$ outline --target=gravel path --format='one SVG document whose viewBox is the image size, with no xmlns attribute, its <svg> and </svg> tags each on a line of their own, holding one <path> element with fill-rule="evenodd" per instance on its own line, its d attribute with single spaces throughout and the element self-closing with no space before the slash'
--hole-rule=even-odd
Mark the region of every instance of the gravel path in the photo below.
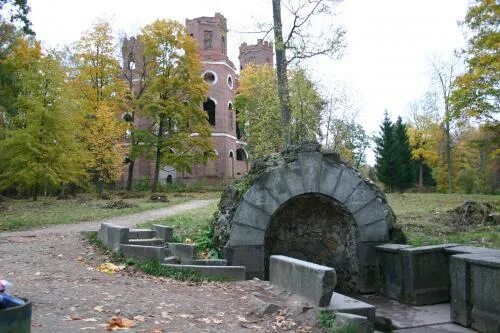
<svg viewBox="0 0 500 333">
<path fill-rule="evenodd" d="M 110 259 L 102 251 L 89 244 L 79 231 L 97 230 L 101 222 L 111 222 L 132 227 L 137 223 L 174 215 L 188 210 L 203 207 L 215 201 L 211 200 L 195 200 L 189 202 L 165 208 L 99 221 L 57 226 L 29 231 L 0 233 L 0 279 L 6 279 L 14 283 L 14 291 L 18 296 L 30 299 L 33 305 L 32 324 L 32 333 L 108 332 L 107 323 L 114 315 L 134 320 L 136 326 L 127 331 L 150 333 L 185 332 L 295 332 L 306 333 L 314 331 L 309 327 L 301 327 L 285 313 L 274 313 L 263 315 L 254 315 L 255 310 L 264 306 L 259 302 L 251 301 L 260 296 L 275 304 L 286 306 L 280 297 L 269 292 L 269 283 L 262 281 L 186 283 L 166 278 L 149 276 L 137 271 L 132 267 L 111 275 L 100 272 L 95 268 Z"/>
<path fill-rule="evenodd" d="M 51 226 L 39 229 L 24 231 L 6 232 L 0 233 L 0 239 L 11 236 L 25 236 L 58 233 L 62 234 L 75 232 L 88 231 L 97 231 L 99 228 L 101 223 L 114 223 L 122 226 L 133 227 L 137 224 L 155 220 L 179 214 L 190 210 L 204 207 L 217 201 L 213 199 L 211 200 L 193 200 L 183 203 L 163 208 L 155 209 L 127 215 L 114 217 L 98 221 L 71 223 L 73 224 L 63 224 Z"/>
</svg>

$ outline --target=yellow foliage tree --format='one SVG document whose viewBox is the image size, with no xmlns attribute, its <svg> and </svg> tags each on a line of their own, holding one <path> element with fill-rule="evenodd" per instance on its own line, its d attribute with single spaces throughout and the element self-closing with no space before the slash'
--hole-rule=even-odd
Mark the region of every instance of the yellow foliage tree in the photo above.
<svg viewBox="0 0 500 333">
<path fill-rule="evenodd" d="M 128 125 L 118 117 L 123 105 L 127 90 L 125 83 L 120 78 L 121 69 L 117 60 L 114 56 L 114 45 L 111 26 L 106 22 L 100 22 L 93 25 L 91 29 L 84 34 L 77 44 L 75 56 L 76 65 L 76 75 L 73 82 L 76 89 L 76 101 L 81 111 L 81 122 L 83 129 L 81 138 L 90 154 L 90 160 L 87 167 L 97 187 L 100 194 L 102 194 L 104 184 L 117 180 L 121 174 L 125 151 L 123 143 Z"/>
</svg>

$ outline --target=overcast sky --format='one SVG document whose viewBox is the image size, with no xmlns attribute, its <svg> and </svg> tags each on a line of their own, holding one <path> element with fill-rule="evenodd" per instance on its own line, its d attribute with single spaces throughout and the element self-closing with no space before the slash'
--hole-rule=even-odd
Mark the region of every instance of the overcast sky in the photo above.
<svg viewBox="0 0 500 333">
<path fill-rule="evenodd" d="M 330 19 L 344 26 L 347 32 L 347 47 L 341 60 L 332 60 L 322 56 L 306 64 L 315 81 L 319 82 L 326 93 L 338 82 L 342 82 L 352 89 L 360 109 L 360 122 L 368 132 L 377 131 L 386 108 L 394 119 L 399 114 L 404 115 L 407 111 L 409 102 L 420 97 L 429 85 L 429 59 L 436 54 L 447 58 L 456 48 L 462 47 L 465 43 L 462 28 L 456 23 L 464 18 L 468 5 L 468 0 L 346 0 L 337 8 L 337 15 Z M 184 23 L 184 19 L 202 16 L 213 16 L 216 11 L 221 13 L 228 19 L 228 52 L 232 61 L 239 67 L 237 56 L 240 43 L 244 41 L 253 43 L 259 36 L 241 32 L 254 31 L 259 23 L 272 22 L 271 0 L 164 0 L 160 1 L 148 0 L 91 0 L 79 1 L 57 0 L 32 0 L 28 2 L 32 8 L 30 16 L 37 37 L 51 48 L 74 42 L 98 18 L 110 19 L 117 33 L 136 34 L 142 26 L 158 18 L 174 19 Z"/>
</svg>

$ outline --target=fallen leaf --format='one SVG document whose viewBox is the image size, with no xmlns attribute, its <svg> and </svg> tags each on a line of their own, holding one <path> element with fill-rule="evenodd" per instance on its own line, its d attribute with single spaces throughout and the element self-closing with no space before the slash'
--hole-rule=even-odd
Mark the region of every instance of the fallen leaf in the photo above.
<svg viewBox="0 0 500 333">
<path fill-rule="evenodd" d="M 141 315 L 137 315 L 133 317 L 134 320 L 138 322 L 143 322 L 145 321 L 145 317 Z"/>
<path fill-rule="evenodd" d="M 108 331 L 120 329 L 126 329 L 137 326 L 134 320 L 131 320 L 124 317 L 119 316 L 117 317 L 113 317 L 106 323 L 108 324 L 106 328 Z"/>
<path fill-rule="evenodd" d="M 104 307 L 100 305 L 99 306 L 95 306 L 93 309 L 98 312 L 102 313 L 104 311 Z"/>
<path fill-rule="evenodd" d="M 68 319 L 73 321 L 78 320 L 82 320 L 83 318 L 81 316 L 77 315 L 70 315 L 69 314 Z"/>
<path fill-rule="evenodd" d="M 242 316 L 238 315 L 237 317 L 238 321 L 243 322 L 248 322 L 248 320 Z"/>
<path fill-rule="evenodd" d="M 96 270 L 107 274 L 115 274 L 115 273 L 124 269 L 125 269 L 125 265 L 117 265 L 107 262 L 96 267 Z"/>
</svg>

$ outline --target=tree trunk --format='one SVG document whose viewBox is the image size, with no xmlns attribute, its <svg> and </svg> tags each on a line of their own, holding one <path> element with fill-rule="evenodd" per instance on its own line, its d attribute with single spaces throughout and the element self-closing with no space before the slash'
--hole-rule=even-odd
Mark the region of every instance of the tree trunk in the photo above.
<svg viewBox="0 0 500 333">
<path fill-rule="evenodd" d="M 454 192 L 452 174 L 452 170 L 451 149 L 451 143 L 450 126 L 449 119 L 445 119 L 446 150 L 446 154 L 447 172 L 449 188 L 449 192 L 450 194 Z M 447 110 L 445 114 L 448 114 Z"/>
<path fill-rule="evenodd" d="M 153 193 L 157 192 L 159 177 L 159 173 L 161 164 L 162 150 L 162 144 L 161 140 L 163 135 L 164 129 L 164 119 L 162 118 L 159 122 L 159 127 L 157 137 L 157 148 L 155 164 L 155 168 L 153 181 L 152 186 L 152 193 Z"/>
<path fill-rule="evenodd" d="M 287 75 L 286 50 L 283 40 L 281 16 L 281 0 L 272 0 L 273 10 L 274 33 L 275 41 L 276 63 L 278 87 L 281 113 L 282 139 L 283 148 L 287 148 L 291 144 L 290 121 L 290 110 L 289 93 Z"/>
<path fill-rule="evenodd" d="M 136 160 L 130 160 L 129 162 L 127 180 L 126 189 L 127 191 L 131 191 L 132 190 L 133 176 L 135 161 Z"/>
<path fill-rule="evenodd" d="M 421 190 L 422 190 L 424 186 L 423 177 L 423 173 L 424 168 L 423 165 L 423 161 L 422 157 L 419 161 L 419 181 L 418 185 Z"/>
<path fill-rule="evenodd" d="M 97 189 L 99 198 L 102 198 L 103 196 L 103 182 L 99 180 L 98 179 L 96 186 L 97 184 Z"/>
</svg>

